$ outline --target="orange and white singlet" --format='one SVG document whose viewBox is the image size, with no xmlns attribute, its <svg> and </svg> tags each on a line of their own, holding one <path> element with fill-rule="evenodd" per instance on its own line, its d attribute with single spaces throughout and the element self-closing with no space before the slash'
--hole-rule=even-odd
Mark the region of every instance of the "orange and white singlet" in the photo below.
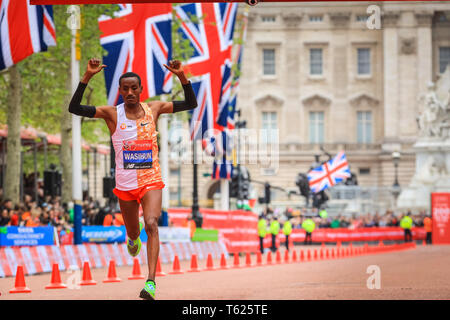
<svg viewBox="0 0 450 320">
<path fill-rule="evenodd" d="M 164 188 L 164 183 L 162 182 L 161 169 L 159 164 L 156 126 L 151 109 L 146 103 L 140 103 L 146 113 L 143 118 L 136 120 L 127 119 L 124 102 L 116 107 L 117 113 L 117 122 L 116 129 L 112 137 L 112 141 L 115 152 L 115 160 L 116 168 L 115 175 L 116 189 L 123 191 L 134 190 L 146 186 L 146 189 L 160 189 Z"/>
</svg>

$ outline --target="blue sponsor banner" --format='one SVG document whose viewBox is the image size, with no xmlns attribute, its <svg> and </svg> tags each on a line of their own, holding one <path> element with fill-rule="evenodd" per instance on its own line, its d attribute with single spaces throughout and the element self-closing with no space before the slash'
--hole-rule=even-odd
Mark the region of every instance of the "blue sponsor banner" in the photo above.
<svg viewBox="0 0 450 320">
<path fill-rule="evenodd" d="M 100 226 L 82 226 L 82 242 L 95 243 L 112 243 L 116 242 L 120 243 L 125 242 L 126 238 L 126 230 L 125 226 L 112 226 L 108 227 Z"/>
<path fill-rule="evenodd" d="M 49 245 L 54 245 L 54 232 L 53 227 L 49 226 L 43 227 L 25 227 L 9 226 L 11 227 L 2 228 L 2 232 L 0 232 L 0 246 L 26 246 Z"/>
</svg>

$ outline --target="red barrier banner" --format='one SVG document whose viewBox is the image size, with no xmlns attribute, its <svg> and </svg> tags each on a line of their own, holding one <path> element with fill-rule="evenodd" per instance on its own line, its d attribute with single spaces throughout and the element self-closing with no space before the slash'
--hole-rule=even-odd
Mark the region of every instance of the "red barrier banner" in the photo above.
<svg viewBox="0 0 450 320">
<path fill-rule="evenodd" d="M 221 211 L 210 209 L 199 209 L 203 217 L 203 223 L 202 228 L 219 230 L 219 238 L 225 243 L 228 253 L 243 252 L 255 252 L 259 250 L 259 238 L 257 232 L 257 225 L 258 217 L 255 213 L 241 210 L 227 211 Z M 360 228 L 356 229 L 332 228 L 315 229 L 312 235 L 312 242 L 329 242 L 376 241 L 385 240 L 400 241 L 404 240 L 404 230 L 399 227 L 378 227 L 374 228 Z M 191 211 L 189 208 L 168 209 L 169 218 L 174 226 L 183 226 L 187 218 Z M 294 228 L 289 238 L 290 243 L 295 242 L 303 242 L 305 238 L 305 230 Z M 412 232 L 413 240 L 424 240 L 427 235 L 423 227 L 412 227 Z M 285 244 L 285 236 L 280 232 L 276 238 L 276 248 Z M 272 245 L 272 239 L 270 234 L 267 234 L 264 240 L 264 247 L 269 249 Z"/>
<path fill-rule="evenodd" d="M 432 222 L 433 220 L 432 229 L 432 244 L 450 244 L 450 193 L 431 193 L 431 202 Z"/>
<path fill-rule="evenodd" d="M 203 223 L 202 228 L 207 229 L 217 229 L 219 232 L 219 239 L 225 244 L 226 248 L 229 253 L 246 252 L 254 252 L 258 250 L 259 242 L 257 234 L 257 226 L 258 216 L 253 212 L 241 210 L 224 211 L 209 209 L 200 209 L 203 219 Z M 191 208 L 176 208 L 168 210 L 169 218 L 173 226 L 184 226 L 185 223 L 188 216 L 191 212 Z"/>
<path fill-rule="evenodd" d="M 371 228 L 345 229 L 343 228 L 327 228 L 315 229 L 312 233 L 312 242 L 335 242 L 339 241 L 343 242 L 362 241 L 398 240 L 404 240 L 404 230 L 399 227 L 373 227 Z M 411 229 L 413 240 L 424 240 L 427 235 L 423 227 L 414 227 Z M 293 229 L 292 233 L 290 236 L 294 242 L 302 242 L 305 238 L 305 230 L 301 229 Z M 284 243 L 284 236 L 282 236 L 283 240 Z"/>
</svg>

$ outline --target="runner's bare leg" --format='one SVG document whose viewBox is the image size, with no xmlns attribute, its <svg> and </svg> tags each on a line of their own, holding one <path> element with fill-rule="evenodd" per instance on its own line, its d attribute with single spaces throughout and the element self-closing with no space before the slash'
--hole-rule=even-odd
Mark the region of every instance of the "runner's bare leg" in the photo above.
<svg viewBox="0 0 450 320">
<path fill-rule="evenodd" d="M 126 201 L 119 199 L 119 203 L 124 222 L 126 229 L 128 238 L 135 240 L 139 237 L 140 233 L 139 226 L 139 206 L 138 202 L 134 200 L 132 201 Z M 138 247 L 136 246 L 134 250 L 130 250 L 134 253 Z"/>
<path fill-rule="evenodd" d="M 148 237 L 147 244 L 147 257 L 149 276 L 148 274 L 148 279 L 152 279 L 155 280 L 155 276 L 158 256 L 160 248 L 158 228 L 158 220 L 161 214 L 162 202 L 162 190 L 150 190 L 142 197 L 141 202 L 143 209 L 144 218 L 145 224 L 145 229 Z"/>
</svg>

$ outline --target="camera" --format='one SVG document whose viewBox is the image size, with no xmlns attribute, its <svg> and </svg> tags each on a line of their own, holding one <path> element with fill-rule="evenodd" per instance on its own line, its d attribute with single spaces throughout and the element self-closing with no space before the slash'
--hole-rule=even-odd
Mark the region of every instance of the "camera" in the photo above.
<svg viewBox="0 0 450 320">
<path fill-rule="evenodd" d="M 246 5 L 253 6 L 257 5 L 259 1 L 257 0 L 246 0 L 244 1 L 248 4 Z"/>
</svg>

